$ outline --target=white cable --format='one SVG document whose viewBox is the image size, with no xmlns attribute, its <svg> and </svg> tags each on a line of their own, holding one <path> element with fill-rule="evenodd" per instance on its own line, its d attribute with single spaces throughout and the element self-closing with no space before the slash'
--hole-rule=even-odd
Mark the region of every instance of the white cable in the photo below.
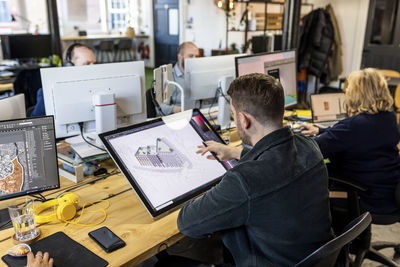
<svg viewBox="0 0 400 267">
<path fill-rule="evenodd" d="M 165 81 L 166 85 L 164 86 L 171 85 L 175 85 L 181 92 L 181 112 L 185 111 L 184 106 L 184 90 L 181 85 L 176 82 L 167 80 Z"/>
</svg>

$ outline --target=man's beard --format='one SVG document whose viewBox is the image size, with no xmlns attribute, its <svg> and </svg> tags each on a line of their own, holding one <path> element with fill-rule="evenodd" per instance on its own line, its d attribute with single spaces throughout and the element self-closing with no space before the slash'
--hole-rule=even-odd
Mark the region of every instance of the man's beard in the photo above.
<svg viewBox="0 0 400 267">
<path fill-rule="evenodd" d="M 251 139 L 249 135 L 245 133 L 240 123 L 237 123 L 236 126 L 238 134 L 244 144 L 251 146 L 252 146 L 251 141 Z"/>
</svg>

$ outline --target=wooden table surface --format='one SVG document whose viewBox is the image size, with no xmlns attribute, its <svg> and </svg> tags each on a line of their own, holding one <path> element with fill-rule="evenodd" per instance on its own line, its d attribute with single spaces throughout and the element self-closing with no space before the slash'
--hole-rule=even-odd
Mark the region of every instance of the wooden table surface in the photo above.
<svg viewBox="0 0 400 267">
<path fill-rule="evenodd" d="M 144 207 L 124 177 L 120 174 L 116 174 L 92 184 L 85 185 L 72 191 L 82 198 L 80 205 L 87 202 L 91 202 L 102 199 L 108 199 L 111 205 L 107 210 L 107 219 L 102 224 L 92 227 L 83 227 L 71 224 L 66 224 L 59 222 L 49 223 L 38 225 L 42 232 L 41 238 L 48 236 L 58 231 L 62 231 L 70 237 L 110 263 L 109 266 L 134 266 L 176 242 L 184 236 L 177 229 L 177 220 L 178 210 L 171 213 L 157 220 L 153 220 Z M 126 246 L 111 253 L 104 252 L 88 235 L 89 232 L 105 225 L 126 242 Z M 6 254 L 7 250 L 13 246 L 11 236 L 13 233 L 13 228 L 0 231 L 0 255 Z M 62 189 L 54 190 L 49 194 L 42 194 L 48 197 L 54 197 L 60 192 L 74 185 L 76 185 L 65 178 L 61 178 Z M 102 213 L 88 213 L 82 218 L 81 223 L 86 223 L 90 224 L 94 223 L 102 218 Z M 2 201 L 2 207 L 6 206 L 5 201 Z"/>
</svg>

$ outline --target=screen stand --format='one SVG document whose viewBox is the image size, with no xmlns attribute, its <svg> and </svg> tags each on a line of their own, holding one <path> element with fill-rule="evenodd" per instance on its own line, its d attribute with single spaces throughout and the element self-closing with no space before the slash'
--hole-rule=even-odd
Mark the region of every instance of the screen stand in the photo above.
<svg viewBox="0 0 400 267">
<path fill-rule="evenodd" d="M 5 224 L 11 220 L 9 214 L 8 208 L 4 208 L 6 209 L 0 209 L 0 226 L 4 226 L 1 229 L 1 230 L 9 228 L 13 227 L 11 223 L 7 224 Z"/>
<path fill-rule="evenodd" d="M 97 135 L 105 132 L 111 131 L 116 129 L 117 122 L 115 96 L 113 93 L 102 93 L 100 94 L 93 95 L 92 100 L 95 107 L 95 115 L 96 131 Z M 104 147 L 103 146 L 102 142 L 98 136 L 97 136 L 96 141 L 96 145 L 100 147 Z"/>
<path fill-rule="evenodd" d="M 224 128 L 228 127 L 230 122 L 230 100 L 228 94 L 227 96 L 227 92 L 232 81 L 233 81 L 234 77 L 230 76 L 224 76 L 219 79 L 219 86 L 220 90 L 218 98 L 218 125 L 220 125 L 221 129 Z"/>
</svg>

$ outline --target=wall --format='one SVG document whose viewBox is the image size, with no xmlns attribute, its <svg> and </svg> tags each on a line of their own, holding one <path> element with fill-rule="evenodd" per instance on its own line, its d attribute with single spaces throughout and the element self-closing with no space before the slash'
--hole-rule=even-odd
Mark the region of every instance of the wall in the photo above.
<svg viewBox="0 0 400 267">
<path fill-rule="evenodd" d="M 47 13 L 47 6 L 45 0 L 8 0 L 7 2 L 10 13 L 15 16 L 16 22 L 2 23 L 0 25 L 0 31 L 2 34 L 21 33 L 34 33 L 37 25 L 39 34 L 47 34 L 49 33 Z"/>
<path fill-rule="evenodd" d="M 226 29 L 225 15 L 224 11 L 220 9 L 214 4 L 214 0 L 180 0 L 181 16 L 181 20 L 180 24 L 181 28 L 181 34 L 180 38 L 181 42 L 186 41 L 194 41 L 199 48 L 203 48 L 206 56 L 211 55 L 211 49 L 217 48 L 221 45 L 225 48 L 225 27 Z M 188 23 L 191 19 L 192 23 Z"/>
<path fill-rule="evenodd" d="M 343 62 L 344 70 L 342 77 L 347 76 L 351 71 L 358 70 L 361 65 L 362 53 L 364 42 L 364 38 L 366 27 L 369 4 L 369 0 L 309 0 L 306 2 L 315 4 L 314 8 L 324 7 L 328 4 L 331 4 L 334 10 L 339 26 L 343 47 Z"/>
<path fill-rule="evenodd" d="M 107 22 L 101 20 L 101 16 L 102 12 L 101 7 L 99 0 L 58 0 L 57 3 L 61 36 L 74 36 L 78 35 L 78 31 L 73 27 L 79 27 L 79 30 L 86 30 L 88 34 L 94 34 L 103 32 L 102 24 Z"/>
</svg>

